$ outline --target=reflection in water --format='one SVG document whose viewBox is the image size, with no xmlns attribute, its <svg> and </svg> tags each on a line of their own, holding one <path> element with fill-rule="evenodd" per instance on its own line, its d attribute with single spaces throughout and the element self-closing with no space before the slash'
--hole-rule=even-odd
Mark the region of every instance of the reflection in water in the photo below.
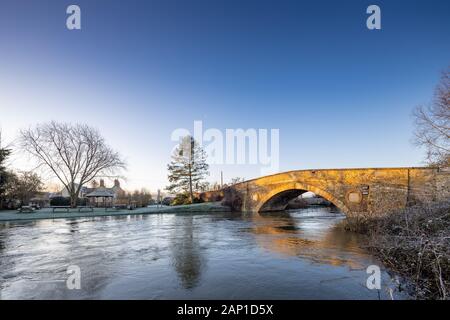
<svg viewBox="0 0 450 320">
<path fill-rule="evenodd" d="M 379 292 L 366 289 L 367 276 L 365 269 L 372 264 L 381 264 L 359 247 L 360 239 L 355 235 L 341 231 L 334 226 L 344 217 L 322 208 L 261 215 L 228 213 L 210 215 L 170 214 L 86 218 L 0 224 L 0 299 L 370 299 L 389 298 L 386 290 L 390 284 L 390 277 L 383 270 L 382 281 L 383 289 Z M 69 265 L 78 265 L 81 270 L 81 290 L 67 290 L 65 282 L 67 278 L 66 270 Z M 395 298 L 406 298 L 402 294 L 395 292 Z"/>
<path fill-rule="evenodd" d="M 172 258 L 174 267 L 181 281 L 183 288 L 187 289 L 191 289 L 196 286 L 200 278 L 204 261 L 201 255 L 199 243 L 196 235 L 194 231 L 193 216 L 187 216 L 183 224 L 178 226 L 174 230 L 172 238 L 172 251 L 173 249 Z"/>
<path fill-rule="evenodd" d="M 341 214 L 331 211 L 332 209 L 324 207 L 305 209 L 301 211 L 282 212 L 275 214 L 254 215 L 250 216 L 254 226 L 249 231 L 255 234 L 256 240 L 263 248 L 281 254 L 306 258 L 319 263 L 324 263 L 337 266 L 344 265 L 348 266 L 354 269 L 360 269 L 364 267 L 359 259 L 355 259 L 355 256 L 365 257 L 366 253 L 359 246 L 359 239 L 357 235 L 345 231 L 339 228 L 333 228 L 337 220 L 345 218 Z"/>
</svg>

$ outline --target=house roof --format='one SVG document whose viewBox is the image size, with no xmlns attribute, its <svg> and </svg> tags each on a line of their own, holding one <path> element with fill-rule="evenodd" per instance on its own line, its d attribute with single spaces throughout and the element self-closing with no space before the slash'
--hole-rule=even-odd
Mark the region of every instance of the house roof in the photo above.
<svg viewBox="0 0 450 320">
<path fill-rule="evenodd" d="M 114 197 L 114 193 L 108 189 L 104 188 L 97 188 L 97 189 L 87 194 L 86 197 Z"/>
</svg>

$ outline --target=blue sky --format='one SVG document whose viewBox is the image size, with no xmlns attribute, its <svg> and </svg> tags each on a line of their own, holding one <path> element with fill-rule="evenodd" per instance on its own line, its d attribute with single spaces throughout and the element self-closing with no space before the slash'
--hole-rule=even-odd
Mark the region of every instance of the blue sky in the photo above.
<svg viewBox="0 0 450 320">
<path fill-rule="evenodd" d="M 450 63 L 450 1 L 244 1 L 224 0 L 180 1 L 40 1 L 0 0 L 0 125 L 7 140 L 13 140 L 19 129 L 41 122 L 53 120 L 89 123 L 98 128 L 112 147 L 120 151 L 128 162 L 127 188 L 147 187 L 153 190 L 166 185 L 166 167 L 174 144 L 170 139 L 171 132 L 179 127 L 192 130 L 194 120 L 202 120 L 204 128 L 275 128 L 280 130 L 280 171 L 309 168 L 412 166 L 421 164 L 424 152 L 411 144 L 413 125 L 411 113 L 415 106 L 429 102 L 440 73 Z M 226 181 L 235 176 L 258 177 L 261 168 L 254 165 L 211 166 L 211 181 L 217 180 L 222 169 Z M 82 30 L 70 31 L 66 29 L 66 7 L 71 4 L 80 5 L 82 13 Z M 366 9 L 371 3 L 381 7 L 382 30 L 369 31 L 366 27 Z M 15 154 L 14 167 L 26 168 L 23 155 Z"/>
</svg>

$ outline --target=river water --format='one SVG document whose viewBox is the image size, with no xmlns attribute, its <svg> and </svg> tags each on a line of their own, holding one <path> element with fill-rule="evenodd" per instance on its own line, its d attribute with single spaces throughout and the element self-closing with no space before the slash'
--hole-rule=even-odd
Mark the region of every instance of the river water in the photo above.
<svg viewBox="0 0 450 320">
<path fill-rule="evenodd" d="M 407 298 L 404 292 L 400 292 L 394 282 L 379 262 L 362 248 L 360 239 L 357 235 L 337 229 L 336 224 L 346 217 L 327 208 L 310 208 L 300 210 L 264 215 L 230 213 L 218 214 L 165 214 L 49 220 L 0 224 L 0 299 L 391 299 L 390 289 L 395 300 Z M 381 266 L 381 290 L 369 290 L 366 285 L 367 276 L 366 269 L 370 265 Z M 72 265 L 80 267 L 81 289 L 68 290 L 66 282 L 68 278 L 67 268 Z"/>
</svg>

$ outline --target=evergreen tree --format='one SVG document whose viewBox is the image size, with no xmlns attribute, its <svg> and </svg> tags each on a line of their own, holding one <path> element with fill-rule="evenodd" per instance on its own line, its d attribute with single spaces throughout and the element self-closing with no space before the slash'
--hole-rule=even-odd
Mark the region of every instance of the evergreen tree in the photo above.
<svg viewBox="0 0 450 320">
<path fill-rule="evenodd" d="M 178 193 L 183 192 L 188 194 L 190 203 L 193 203 L 194 198 L 193 193 L 201 188 L 202 181 L 208 173 L 208 165 L 206 162 L 206 153 L 191 136 L 186 136 L 182 138 L 180 143 L 174 151 L 171 162 L 168 166 L 169 173 L 168 178 L 170 184 L 166 189 L 172 193 Z"/>
<path fill-rule="evenodd" d="M 0 209 L 2 206 L 3 201 L 6 185 L 7 187 L 8 178 L 10 175 L 8 171 L 6 169 L 5 164 L 6 160 L 11 153 L 11 150 L 5 147 L 2 147 L 1 140 L 1 131 L 0 133 Z"/>
</svg>

